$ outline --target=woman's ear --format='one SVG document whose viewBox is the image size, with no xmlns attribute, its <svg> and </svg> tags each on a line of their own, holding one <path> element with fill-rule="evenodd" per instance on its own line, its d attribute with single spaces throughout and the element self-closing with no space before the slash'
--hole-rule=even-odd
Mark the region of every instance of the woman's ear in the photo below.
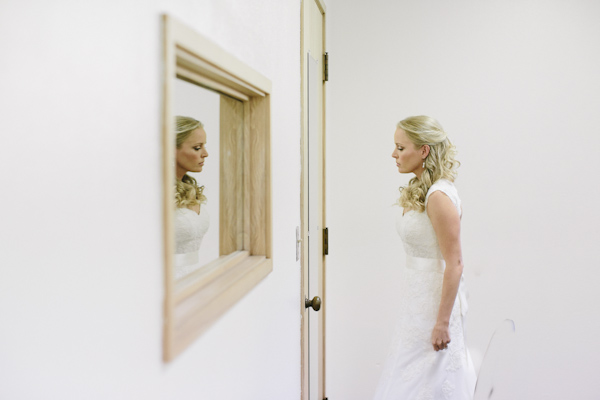
<svg viewBox="0 0 600 400">
<path fill-rule="evenodd" d="M 421 149 L 422 155 L 424 160 L 429 155 L 430 151 L 430 146 L 428 145 L 423 145 Z"/>
</svg>

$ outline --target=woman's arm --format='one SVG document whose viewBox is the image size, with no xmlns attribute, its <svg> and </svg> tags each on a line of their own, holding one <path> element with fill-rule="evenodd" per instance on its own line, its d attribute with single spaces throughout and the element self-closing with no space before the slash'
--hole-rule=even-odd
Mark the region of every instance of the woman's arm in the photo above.
<svg viewBox="0 0 600 400">
<path fill-rule="evenodd" d="M 441 300 L 436 324 L 432 333 L 432 345 L 436 351 L 445 349 L 450 341 L 449 328 L 450 317 L 457 294 L 463 269 L 463 265 L 460 238 L 460 217 L 456 208 L 448 196 L 442 192 L 436 191 L 430 195 L 427 206 L 427 212 L 436 234 L 442 255 L 446 263 L 446 268 L 444 274 Z"/>
</svg>

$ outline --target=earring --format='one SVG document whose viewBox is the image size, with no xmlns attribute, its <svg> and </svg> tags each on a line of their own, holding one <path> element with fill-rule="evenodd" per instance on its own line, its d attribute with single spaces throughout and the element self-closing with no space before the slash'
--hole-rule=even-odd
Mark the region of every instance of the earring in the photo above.
<svg viewBox="0 0 600 400">
<path fill-rule="evenodd" d="M 425 168 L 425 161 L 423 161 L 422 167 Z"/>
</svg>

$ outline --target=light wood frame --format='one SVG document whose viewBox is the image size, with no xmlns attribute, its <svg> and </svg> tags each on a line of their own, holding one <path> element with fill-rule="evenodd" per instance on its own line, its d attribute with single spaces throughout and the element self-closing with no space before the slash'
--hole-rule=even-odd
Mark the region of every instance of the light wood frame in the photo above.
<svg viewBox="0 0 600 400">
<path fill-rule="evenodd" d="M 163 134 L 164 232 L 165 295 L 164 312 L 164 361 L 170 361 L 177 356 L 233 305 L 272 271 L 271 169 L 270 162 L 270 102 L 271 82 L 266 78 L 207 39 L 169 16 L 163 15 L 164 35 L 163 110 L 162 130 Z M 174 198 L 175 170 L 172 160 L 175 149 L 174 118 L 172 111 L 173 82 L 177 77 L 221 93 L 238 101 L 221 96 L 221 124 L 220 217 L 220 257 L 175 283 L 174 278 Z M 243 114 L 243 124 L 232 124 L 230 116 Z M 243 145 L 234 137 L 238 134 L 243 136 Z M 224 157 L 227 153 L 242 156 Z"/>
<path fill-rule="evenodd" d="M 309 400 L 309 379 L 310 375 L 308 369 L 309 356 L 308 341 L 308 330 L 307 311 L 305 305 L 305 299 L 308 295 L 307 289 L 308 285 L 308 246 L 304 245 L 308 242 L 308 140 L 308 91 L 306 50 L 311 39 L 309 29 L 304 18 L 306 1 L 315 1 L 323 16 L 322 39 L 322 51 L 326 53 L 326 22 L 327 12 L 324 0 L 301 0 L 301 44 L 300 48 L 301 92 L 301 163 L 302 167 L 301 178 L 301 242 L 303 243 L 301 255 L 301 297 L 300 312 L 302 317 L 301 332 L 301 400 Z M 323 256 L 323 265 L 322 306 L 320 312 L 322 316 L 322 339 L 321 337 L 323 360 L 323 372 L 320 390 L 324 398 L 326 386 L 326 377 L 325 373 L 326 365 L 325 355 L 326 347 L 326 284 L 325 280 L 326 270 L 326 258 Z M 323 116 L 322 120 L 323 138 L 323 172 L 326 167 L 326 120 L 325 115 L 326 93 L 325 86 L 323 86 Z M 326 227 L 326 176 L 324 175 L 322 180 L 323 190 L 323 216 L 322 226 Z"/>
</svg>

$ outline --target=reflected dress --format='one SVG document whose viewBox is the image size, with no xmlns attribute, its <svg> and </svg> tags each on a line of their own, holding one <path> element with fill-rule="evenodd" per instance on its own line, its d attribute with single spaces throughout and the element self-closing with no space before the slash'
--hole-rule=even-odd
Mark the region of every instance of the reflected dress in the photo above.
<svg viewBox="0 0 600 400">
<path fill-rule="evenodd" d="M 195 211 L 184 207 L 176 208 L 174 215 L 175 241 L 175 253 L 174 266 L 175 264 L 174 276 L 175 280 L 179 279 L 189 274 L 200 267 L 199 262 L 199 250 L 204 236 L 208 230 L 210 225 L 210 220 L 208 212 L 205 205 L 202 205 L 199 214 Z"/>
<path fill-rule="evenodd" d="M 440 304 L 445 265 L 433 227 L 426 211 L 422 212 L 412 210 L 399 214 L 395 225 L 402 240 L 406 254 L 406 264 L 400 289 L 401 293 L 395 333 L 382 372 L 374 400 L 463 400 L 472 399 L 476 380 L 476 374 L 467 348 L 465 344 L 464 321 L 467 310 L 464 281 L 462 277 L 450 319 L 449 327 L 451 340 L 447 349 L 436 352 L 431 343 L 431 335 L 436 322 Z M 425 206 L 432 192 L 441 191 L 449 197 L 461 216 L 460 198 L 452 182 L 442 179 L 435 182 L 430 188 L 426 197 Z"/>
</svg>

